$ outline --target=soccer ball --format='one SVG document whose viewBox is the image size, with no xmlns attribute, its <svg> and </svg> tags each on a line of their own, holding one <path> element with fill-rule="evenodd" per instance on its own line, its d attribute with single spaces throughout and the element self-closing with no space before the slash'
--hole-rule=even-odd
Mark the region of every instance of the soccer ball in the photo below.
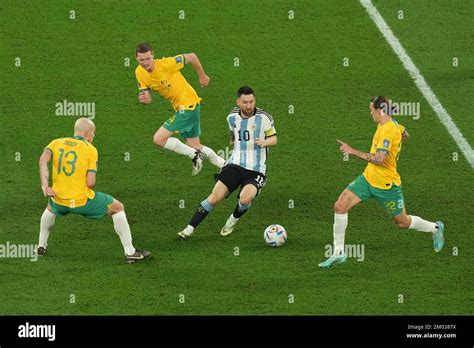
<svg viewBox="0 0 474 348">
<path fill-rule="evenodd" d="M 280 225 L 276 224 L 272 224 L 265 229 L 264 234 L 264 239 L 267 245 L 274 247 L 280 246 L 284 244 L 286 242 L 287 238 L 287 233 L 284 227 Z"/>
</svg>

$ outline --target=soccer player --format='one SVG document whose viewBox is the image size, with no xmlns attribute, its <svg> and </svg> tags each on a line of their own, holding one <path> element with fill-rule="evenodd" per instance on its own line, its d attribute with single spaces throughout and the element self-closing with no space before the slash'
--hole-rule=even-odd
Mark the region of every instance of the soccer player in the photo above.
<svg viewBox="0 0 474 348">
<path fill-rule="evenodd" d="M 150 255 L 150 251 L 139 251 L 134 248 L 130 229 L 122 203 L 111 196 L 101 192 L 95 192 L 93 188 L 95 184 L 98 161 L 98 153 L 92 142 L 95 136 L 95 124 L 87 118 L 79 118 L 74 124 L 74 136 L 55 139 L 46 147 L 40 158 L 39 163 L 41 184 L 44 196 L 49 198 L 47 206 L 41 218 L 39 240 L 37 254 L 42 256 L 46 253 L 49 234 L 56 218 L 72 213 L 81 215 L 87 218 L 99 220 L 106 214 L 111 215 L 115 230 L 121 241 L 124 249 L 126 262 L 133 263 L 138 260 L 142 260 Z M 49 187 L 49 175 L 48 164 L 51 160 L 52 164 L 52 176 L 53 186 Z"/>
<path fill-rule="evenodd" d="M 374 198 L 380 203 L 391 216 L 395 224 L 400 228 L 407 228 L 430 233 L 433 239 L 434 252 L 439 252 L 444 246 L 444 225 L 442 221 L 431 222 L 414 215 L 407 215 L 401 184 L 401 178 L 397 171 L 397 162 L 400 154 L 402 142 L 408 138 L 408 134 L 404 127 L 391 117 L 392 112 L 389 108 L 389 99 L 384 96 L 379 96 L 372 99 L 369 106 L 372 118 L 378 125 L 372 143 L 370 153 L 364 153 L 351 147 L 347 144 L 338 140 L 340 144 L 340 151 L 357 157 L 368 162 L 365 171 L 346 187 L 339 197 L 334 206 L 335 211 L 333 229 L 334 246 L 333 255 L 318 265 L 322 268 L 329 268 L 334 265 L 346 262 L 347 258 L 344 251 L 344 243 L 345 233 L 348 223 L 348 211 L 361 202 Z"/>
<path fill-rule="evenodd" d="M 227 163 L 215 177 L 216 183 L 212 192 L 198 207 L 187 227 L 177 235 L 182 239 L 187 239 L 213 208 L 239 187 L 241 188 L 238 199 L 238 203 L 233 212 L 220 232 L 223 237 L 232 233 L 236 224 L 240 218 L 250 207 L 253 200 L 259 193 L 266 182 L 266 171 L 267 147 L 277 144 L 277 137 L 272 116 L 262 109 L 255 107 L 255 98 L 253 90 L 247 86 L 239 88 L 236 102 L 238 107 L 234 108 L 227 117 L 228 126 L 230 130 L 231 142 L 234 146 L 233 152 Z"/>
<path fill-rule="evenodd" d="M 202 87 L 208 86 L 210 79 L 205 73 L 197 55 L 193 53 L 181 54 L 173 57 L 154 59 L 154 52 L 151 46 L 145 42 L 136 46 L 136 59 L 139 64 L 135 71 L 139 89 L 139 102 L 143 104 L 150 104 L 152 100 L 150 90 L 154 90 L 170 101 L 175 112 L 158 130 L 155 134 L 153 140 L 156 145 L 186 156 L 192 159 L 192 175 L 197 175 L 202 168 L 202 159 L 206 158 L 213 164 L 219 168 L 224 167 L 225 161 L 215 153 L 212 149 L 201 144 L 199 137 L 201 133 L 200 122 L 200 103 L 201 99 L 179 71 L 187 64 L 192 64 L 198 75 Z M 186 144 L 171 135 L 179 132 Z"/>
</svg>

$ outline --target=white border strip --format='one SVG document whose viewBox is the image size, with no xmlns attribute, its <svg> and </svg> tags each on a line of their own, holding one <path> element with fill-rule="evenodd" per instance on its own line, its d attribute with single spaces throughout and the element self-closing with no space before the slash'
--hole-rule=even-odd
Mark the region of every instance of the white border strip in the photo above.
<svg viewBox="0 0 474 348">
<path fill-rule="evenodd" d="M 433 92 L 423 76 L 413 62 L 399 41 L 395 36 L 390 28 L 376 8 L 370 0 L 359 0 L 361 4 L 366 10 L 371 18 L 399 58 L 419 89 L 434 111 L 443 125 L 444 125 L 470 165 L 474 169 L 474 152 L 472 148 L 441 103 Z"/>
</svg>

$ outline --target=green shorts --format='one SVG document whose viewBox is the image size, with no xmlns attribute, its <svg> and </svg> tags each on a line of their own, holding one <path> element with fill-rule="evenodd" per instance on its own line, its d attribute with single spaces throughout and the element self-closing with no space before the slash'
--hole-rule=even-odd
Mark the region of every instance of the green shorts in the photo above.
<svg viewBox="0 0 474 348">
<path fill-rule="evenodd" d="M 370 185 L 363 175 L 359 175 L 354 181 L 349 184 L 346 188 L 352 192 L 361 199 L 362 202 L 367 200 L 372 197 L 376 199 L 392 217 L 399 215 L 403 211 L 405 204 L 401 185 L 397 187 L 394 183 L 390 189 L 386 190 L 376 188 Z"/>
<path fill-rule="evenodd" d="M 175 115 L 174 115 L 167 119 L 163 126 L 166 129 L 172 132 L 179 132 L 184 139 L 188 138 L 192 138 L 200 136 L 201 132 L 200 123 L 200 104 L 196 104 L 198 105 L 192 110 L 184 110 L 176 111 Z"/>
<path fill-rule="evenodd" d="M 107 213 L 108 209 L 108 205 L 112 204 L 113 200 L 113 197 L 107 194 L 100 192 L 95 192 L 95 196 L 94 199 L 88 199 L 86 204 L 83 206 L 75 208 L 72 208 L 55 203 L 50 197 L 49 200 L 49 204 L 51 207 L 54 214 L 59 217 L 66 215 L 70 213 L 77 214 L 81 215 L 87 218 L 99 220 Z"/>
</svg>

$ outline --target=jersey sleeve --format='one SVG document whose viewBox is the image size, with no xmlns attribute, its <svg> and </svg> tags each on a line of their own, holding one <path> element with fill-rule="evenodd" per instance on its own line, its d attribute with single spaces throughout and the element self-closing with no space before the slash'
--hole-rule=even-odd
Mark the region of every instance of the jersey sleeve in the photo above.
<svg viewBox="0 0 474 348">
<path fill-rule="evenodd" d="M 184 67 L 185 63 L 185 59 L 184 54 L 181 54 L 174 57 L 170 57 L 162 59 L 161 61 L 161 65 L 163 69 L 169 72 L 174 72 L 180 70 Z"/>
<path fill-rule="evenodd" d="M 232 119 L 231 115 L 228 115 L 227 118 L 227 122 L 230 132 L 233 132 L 233 128 Z"/>
<path fill-rule="evenodd" d="M 87 172 L 92 172 L 96 173 L 98 169 L 98 152 L 96 148 L 94 147 L 93 147 L 90 152 L 90 156 L 88 165 Z"/>
<path fill-rule="evenodd" d="M 395 137 L 395 134 L 393 134 L 394 130 L 386 130 L 382 132 L 381 132 L 380 136 L 376 145 L 376 151 L 384 151 L 388 153 Z"/>
<path fill-rule="evenodd" d="M 276 134 L 276 130 L 274 124 L 273 118 L 272 117 L 264 116 L 263 119 L 263 128 L 266 138 L 277 135 Z"/>
<path fill-rule="evenodd" d="M 139 91 L 141 92 L 146 90 L 150 90 L 149 86 L 146 83 L 143 75 L 138 68 L 137 68 L 135 72 L 136 77 Z"/>
<path fill-rule="evenodd" d="M 52 153 L 50 154 L 53 155 L 57 140 L 56 138 L 55 140 L 51 141 L 45 148 L 44 150 L 48 150 Z"/>
</svg>

